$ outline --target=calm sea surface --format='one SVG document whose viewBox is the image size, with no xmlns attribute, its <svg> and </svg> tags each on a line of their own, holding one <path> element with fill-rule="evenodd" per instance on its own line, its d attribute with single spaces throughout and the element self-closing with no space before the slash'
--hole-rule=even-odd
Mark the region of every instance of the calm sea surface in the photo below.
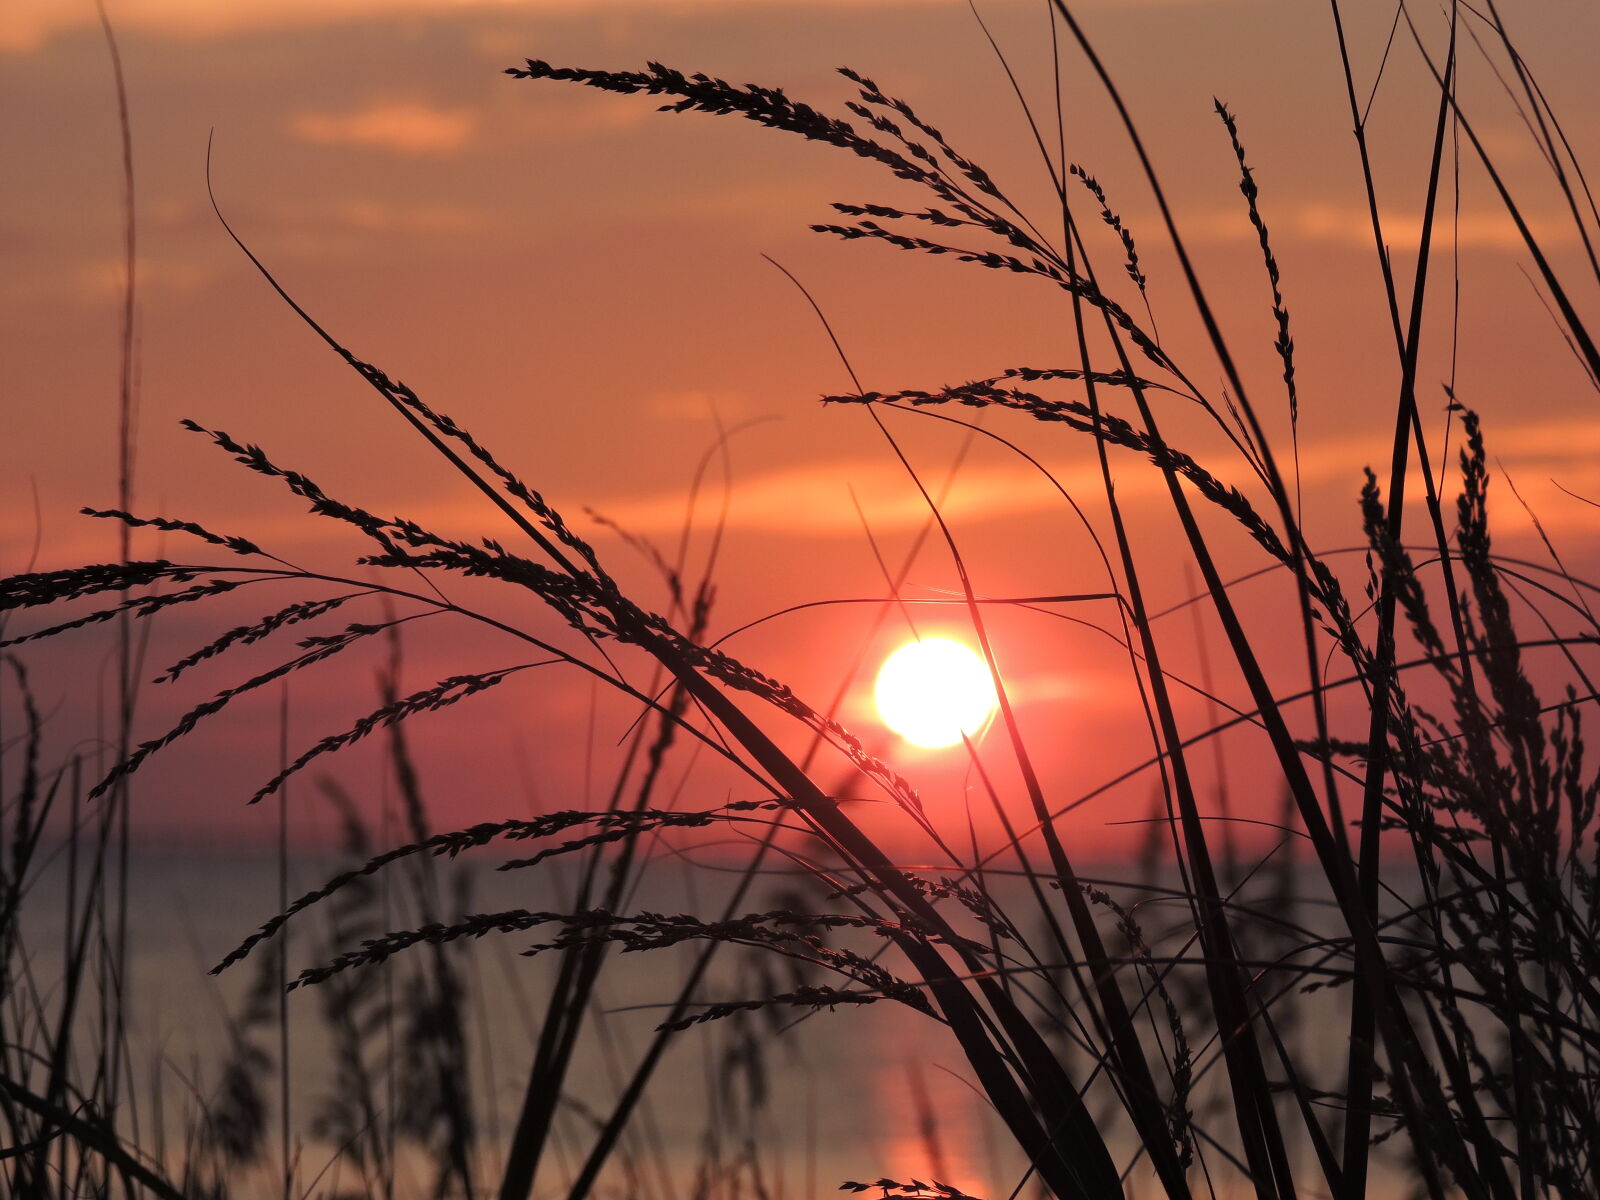
<svg viewBox="0 0 1600 1200">
<path fill-rule="evenodd" d="M 1024 1181 L 1024 1166 L 973 1086 L 967 1062 L 942 1026 L 902 1006 L 889 1005 L 713 1023 L 678 1034 L 602 1191 L 633 1198 L 766 1195 L 775 1199 L 831 1195 L 844 1179 L 939 1178 L 981 1196 L 1005 1198 Z M 207 969 L 277 910 L 278 871 L 271 855 L 144 852 L 134 862 L 129 882 L 131 954 L 129 1051 L 142 1130 L 159 1127 L 170 1145 L 180 1145 L 197 1096 L 211 1096 L 256 970 L 252 959 L 216 978 Z M 517 1112 L 557 957 L 524 958 L 519 951 L 555 933 L 553 928 L 526 934 L 494 935 L 450 951 L 468 986 L 471 1089 L 479 1111 L 481 1176 L 493 1179 Z M 594 1012 L 564 1097 L 561 1137 L 539 1196 L 559 1196 L 569 1174 L 690 967 L 699 943 L 663 951 L 610 955 Z M 291 1100 L 300 1186 L 315 1195 L 353 1187 L 358 1179 L 347 1167 L 329 1167 L 336 1149 L 306 1132 L 335 1087 L 334 1058 L 321 990 L 296 990 L 288 999 Z M 484 858 L 472 866 L 441 864 L 442 914 L 561 908 L 576 878 L 566 864 L 503 873 Z M 624 909 L 718 915 L 732 885 L 729 873 L 665 855 Z M 790 984 L 783 959 L 727 950 L 698 993 L 703 1000 L 752 1000 Z M 36 977 L 43 983 L 58 975 L 64 872 L 58 862 L 34 890 L 27 926 Z M 335 938 L 332 901 L 290 923 L 290 970 L 325 962 L 335 944 L 352 948 L 369 929 Z M 402 874 L 391 870 L 371 895 L 365 919 L 404 929 L 411 900 Z M 795 897 L 793 877 L 776 876 L 757 885 L 742 911 L 819 904 Z M 289 895 L 315 887 L 347 864 L 330 856 L 294 862 Z M 400 1167 L 401 1195 L 422 1192 L 427 1174 L 413 1162 Z M 1216 1069 L 1200 1079 L 1197 1109 L 1203 1117 L 1223 1073 Z M 1165 918 L 1158 904 L 1140 910 L 1147 937 L 1158 938 Z M 398 1005 L 405 974 L 392 964 L 377 968 Z M 369 1046 L 381 1074 L 389 1031 L 379 1030 Z M 1331 1034 L 1310 1052 L 1330 1062 L 1342 1049 Z M 1131 879 L 1134 867 L 1098 864 L 1092 874 Z M 1154 1194 L 1138 1164 L 1131 1173 L 1135 1194 Z M 278 1030 L 269 1025 L 257 1037 L 275 1054 Z M 273 1191 L 264 1183 L 237 1190 L 244 1197 Z M 276 1099 L 269 1143 L 277 1155 Z M 391 1099 L 402 1080 L 379 1085 Z M 1029 903 L 1017 889 L 1017 911 Z"/>
</svg>

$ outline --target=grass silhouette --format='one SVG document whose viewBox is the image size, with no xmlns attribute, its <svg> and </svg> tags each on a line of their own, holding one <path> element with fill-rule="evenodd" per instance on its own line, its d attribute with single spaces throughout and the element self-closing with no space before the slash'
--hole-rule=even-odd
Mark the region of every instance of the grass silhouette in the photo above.
<svg viewBox="0 0 1600 1200">
<path fill-rule="evenodd" d="M 0 1167 L 18 1194 L 227 1195 L 236 1172 L 265 1154 L 281 937 L 316 911 L 328 916 L 323 959 L 287 984 L 317 990 L 335 1046 L 338 1088 L 317 1127 L 348 1155 L 367 1195 L 393 1195 L 399 1141 L 427 1147 L 433 1194 L 544 1195 L 562 1100 L 582 1040 L 607 1036 L 595 1013 L 599 982 L 620 952 L 689 953 L 691 974 L 560 1187 L 573 1200 L 598 1192 L 672 1040 L 724 1021 L 750 1069 L 785 1018 L 825 1009 L 897 1003 L 951 1042 L 1028 1167 L 1017 1187 L 1071 1200 L 1143 1195 L 1369 1196 L 1379 1153 L 1432 1200 L 1600 1193 L 1599 776 L 1586 758 L 1581 706 L 1597 697 L 1579 651 L 1600 635 L 1584 580 L 1500 557 L 1490 537 L 1488 452 L 1478 416 L 1457 403 L 1456 496 L 1447 498 L 1417 394 L 1448 148 L 1459 134 L 1499 193 L 1574 353 L 1594 381 L 1600 358 L 1575 304 L 1457 98 L 1459 37 L 1498 46 L 1596 278 L 1593 201 L 1556 118 L 1494 8 L 1448 5 L 1442 50 L 1399 14 L 1438 87 L 1423 220 L 1410 289 L 1396 276 L 1337 3 L 1332 6 L 1399 375 L 1389 471 L 1359 485 L 1366 563 L 1359 596 L 1303 532 L 1297 373 L 1284 279 L 1238 120 L 1218 102 L 1265 280 L 1291 445 L 1275 445 L 1258 389 L 1244 377 L 1128 106 L 1068 4 L 1053 0 L 1049 29 L 1099 80 L 1139 161 L 1209 356 L 1182 363 L 1156 330 L 1139 245 L 1101 185 L 1017 90 L 1057 207 L 1032 216 L 909 104 L 853 70 L 843 117 L 769 89 L 651 64 L 639 71 L 570 68 L 530 59 L 509 76 L 653 98 L 667 111 L 737 117 L 853 154 L 921 192 L 924 206 L 842 203 L 821 233 L 1032 278 L 1063 303 L 1071 353 L 1060 367 L 999 367 L 979 381 L 822 398 L 866 409 L 920 490 L 962 584 L 958 605 L 989 665 L 1000 709 L 995 739 L 964 748 L 1007 839 L 998 853 L 967 852 L 905 779 L 836 718 L 709 636 L 714 583 L 658 558 L 670 605 L 659 612 L 629 593 L 554 506 L 462 425 L 341 344 L 234 238 L 284 300 L 526 542 L 467 541 L 342 501 L 256 445 L 191 421 L 187 428 L 352 534 L 364 550 L 343 575 L 303 568 L 242 537 L 122 508 L 89 515 L 195 538 L 198 558 L 97 564 L 0 580 L 0 614 L 78 606 L 5 646 L 140 620 L 277 581 L 308 595 L 208 641 L 166 668 L 164 684 L 250 644 L 295 642 L 277 664 L 199 701 L 166 732 L 134 744 L 83 796 L 104 799 L 232 702 L 337 658 L 397 648 L 400 629 L 424 615 L 470 623 L 514 646 L 516 659 L 402 694 L 393 658 L 378 708 L 293 755 L 250 799 L 262 801 L 346 746 L 384 736 L 403 791 L 406 841 L 378 851 L 346 801 L 349 868 L 282 909 L 217 965 L 258 964 L 220 1084 L 178 1157 L 140 1144 L 118 1104 L 116 1034 L 86 1090 L 70 1047 L 81 1026 L 71 998 L 114 943 L 116 826 L 104 816 L 67 946 L 65 999 L 46 998 L 27 970 L 20 914 L 52 811 L 68 803 L 79 831 L 77 765 L 46 775 L 25 671 L 14 672 L 25 715 L 0 929 L 8 1035 L 0 1108 L 11 1148 Z M 885 407 L 964 424 L 961 410 L 999 408 L 1006 434 L 985 430 L 1043 472 L 1024 444 L 1032 435 L 1092 439 L 1108 522 L 1094 533 L 1108 583 L 1092 593 L 1029 602 L 1110 604 L 1150 731 L 1160 800 L 1152 833 L 1177 886 L 1158 883 L 1155 850 L 1138 881 L 1161 905 L 1130 905 L 1079 870 L 1057 823 L 1071 805 L 1046 792 L 990 632 L 997 605 L 972 582 L 960 544 L 879 413 Z M 640 707 L 608 805 L 435 831 L 403 735 L 410 722 L 552 665 L 583 671 Z M 558 962 L 504 1161 L 492 1180 L 482 1168 L 469 1087 L 467 976 L 444 948 L 500 933 Z M 1113 455 L 1157 473 L 1249 709 L 1186 733 L 1147 584 L 1156 568 L 1135 542 L 1113 483 Z M 1203 803 L 1193 757 L 1226 727 L 1261 733 L 1263 784 L 1284 797 L 1280 833 L 1310 853 L 1246 863 Z M 724 909 L 698 916 L 635 906 L 648 840 L 667 831 L 735 831 L 753 846 Z M 514 849 L 509 869 L 578 863 L 565 907 L 478 912 L 448 907 L 431 864 L 486 847 Z M 1292 599 L 1296 644 L 1251 630 L 1217 555 L 1218 520 L 1242 531 Z M 758 1101 L 721 1111 L 700 1177 L 761 1193 Z M 843 767 L 941 852 L 936 866 L 908 868 L 824 779 Z M 718 805 L 680 806 L 663 785 L 663 763 L 681 742 L 727 765 L 746 791 Z M 570 628 L 566 643 L 453 599 L 432 581 L 468 577 L 538 601 Z M 1157 396 L 1192 406 L 1232 448 L 1231 468 L 1206 465 L 1163 435 Z M 814 887 L 763 910 L 747 900 L 769 857 L 806 867 Z M 731 946 L 748 952 L 750 993 L 702 1002 L 711 957 Z M 887 1197 L 963 1197 L 948 1182 L 883 1178 L 842 1188 Z M 1558 648 L 1571 680 L 1551 699 L 1527 668 L 1531 648 Z M 1360 736 L 1336 735 L 1327 699 L 1337 689 L 1363 698 Z M 384 910 L 374 881 L 404 871 L 411 903 L 403 915 Z M 1310 1004 L 1344 1058 L 1331 1078 L 1306 1023 Z M 1304 690 L 1286 697 L 1268 679 L 1285 656 L 1304 660 Z M 1422 478 L 1425 545 L 1407 539 L 1407 485 Z M 776 725 L 797 722 L 828 756 L 790 753 Z M 406 970 L 403 1007 L 381 983 Z M 398 1109 L 381 1092 L 387 1078 L 405 1080 Z M 630 1193 L 652 1192 L 635 1164 Z M 1019 793 L 1000 793 L 1000 760 Z M 648 684 L 620 664 L 649 663 Z"/>
</svg>

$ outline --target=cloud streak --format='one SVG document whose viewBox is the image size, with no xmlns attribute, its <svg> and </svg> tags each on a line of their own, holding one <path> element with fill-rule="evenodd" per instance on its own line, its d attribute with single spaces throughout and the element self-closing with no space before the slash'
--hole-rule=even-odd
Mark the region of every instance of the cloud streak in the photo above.
<svg viewBox="0 0 1600 1200">
<path fill-rule="evenodd" d="M 1370 213 L 1364 206 L 1317 201 L 1289 202 L 1266 206 L 1266 216 L 1274 236 L 1303 242 L 1370 250 L 1373 237 Z M 1454 237 L 1462 248 L 1512 253 L 1521 252 L 1526 244 L 1512 219 L 1503 208 L 1466 208 L 1459 214 L 1459 225 L 1449 211 L 1441 211 L 1435 216 L 1433 235 L 1447 244 Z M 1180 222 L 1199 235 L 1216 242 L 1252 242 L 1256 236 L 1243 210 L 1230 207 L 1184 217 Z M 1389 209 L 1380 214 L 1387 242 L 1396 247 L 1414 247 L 1421 238 L 1422 220 L 1420 212 Z M 1524 213 L 1532 232 L 1545 248 L 1575 245 L 1578 237 L 1569 219 L 1544 213 Z M 1134 226 L 1154 224 L 1153 214 L 1133 219 Z"/>
<path fill-rule="evenodd" d="M 398 19 L 446 16 L 457 19 L 473 14 L 525 14 L 595 16 L 598 12 L 682 15 L 748 7 L 748 0 L 411 0 L 140 0 L 133 4 L 115 7 L 111 14 L 119 31 L 185 39 L 208 39 L 263 32 L 324 28 L 342 24 L 387 23 Z M 35 0 L 0 7 L 0 52 L 24 53 L 36 50 L 57 37 L 94 27 L 96 20 L 94 5 L 63 0 Z M 839 8 L 887 7 L 881 0 L 763 0 L 766 7 L 812 10 L 820 6 Z M 1100 4 L 1159 6 L 1193 4 L 1202 0 L 1096 0 Z M 902 8 L 945 7 L 960 0 L 899 0 Z"/>
<path fill-rule="evenodd" d="M 478 120 L 473 111 L 462 108 L 441 108 L 411 100 L 374 100 L 358 108 L 341 113 L 310 111 L 298 113 L 290 122 L 291 133 L 300 140 L 316 145 L 367 148 L 411 156 L 432 156 L 452 154 L 470 144 L 477 136 Z"/>
<path fill-rule="evenodd" d="M 728 512 L 729 527 L 765 533 L 824 537 L 859 536 L 861 528 L 851 493 L 875 531 L 902 531 L 917 528 L 929 517 L 926 504 L 902 471 L 887 462 L 863 460 L 787 467 L 734 479 Z M 1494 425 L 1485 430 L 1492 476 L 1510 475 L 1548 527 L 1593 530 L 1600 522 L 1600 511 L 1558 493 L 1556 482 L 1584 496 L 1600 494 L 1600 425 L 1582 419 Z M 964 468 L 940 511 L 953 522 L 995 521 L 1060 510 L 1061 496 L 1028 467 L 994 465 Z M 1363 465 L 1374 458 L 1375 442 L 1332 437 L 1302 446 L 1301 477 L 1304 486 L 1340 487 L 1349 494 L 1352 517 Z M 593 506 L 625 529 L 647 535 L 677 531 L 685 518 L 683 495 L 666 492 L 644 496 L 614 496 Z M 1123 502 L 1153 497 L 1165 489 L 1159 472 L 1150 464 L 1121 453 L 1112 462 L 1118 497 Z M 1532 524 L 1506 487 L 1496 486 L 1494 527 L 1507 534 L 1529 530 Z M 1100 493 L 1099 469 L 1087 464 L 1054 471 L 1058 481 L 1077 497 L 1094 501 Z M 1446 504 L 1453 503 L 1457 431 L 1445 484 Z M 1412 502 L 1421 503 L 1423 491 L 1420 475 L 1407 488 Z M 1221 463 L 1208 464 L 1227 478 Z M 1271 508 L 1258 498 L 1263 514 Z"/>
</svg>

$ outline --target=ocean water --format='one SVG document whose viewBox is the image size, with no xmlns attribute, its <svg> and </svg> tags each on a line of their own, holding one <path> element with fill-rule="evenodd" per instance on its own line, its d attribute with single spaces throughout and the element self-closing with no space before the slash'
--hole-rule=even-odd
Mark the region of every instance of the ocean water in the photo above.
<svg viewBox="0 0 1600 1200">
<path fill-rule="evenodd" d="M 937 1178 L 984 1198 L 1038 1194 L 1009 1138 L 980 1095 L 957 1043 L 940 1024 L 899 1004 L 761 1014 L 691 1028 L 675 1037 L 636 1120 L 596 1194 L 639 1200 L 730 1196 L 808 1197 L 834 1194 L 843 1180 Z M 157 1129 L 172 1159 L 216 1088 L 257 973 L 254 958 L 214 977 L 208 969 L 278 909 L 278 868 L 271 854 L 146 851 L 136 854 L 128 882 L 127 1066 L 143 1145 Z M 457 944 L 448 951 L 466 985 L 470 1088 L 478 1118 L 477 1175 L 494 1182 L 519 1106 L 557 964 L 556 955 L 525 957 L 521 951 L 556 932 L 553 928 Z M 542 1170 L 537 1196 L 561 1196 L 595 1129 L 679 989 L 701 943 L 666 950 L 610 954 L 562 1102 L 556 1143 Z M 361 1172 L 314 1124 L 335 1090 L 336 1070 L 325 989 L 301 988 L 287 997 L 292 1158 L 298 1195 L 361 1194 Z M 496 858 L 441 864 L 441 914 L 564 908 L 576 880 L 572 863 L 554 862 L 532 870 L 496 871 Z M 371 929 L 334 930 L 335 900 L 290 922 L 287 945 L 291 973 L 354 945 L 375 926 L 406 928 L 417 901 L 403 872 L 390 867 L 369 897 Z M 694 864 L 659 847 L 642 886 L 622 909 L 719 915 L 735 875 L 713 863 Z M 703 1001 L 755 1000 L 787 986 L 787 964 L 766 951 L 725 949 L 697 993 Z M 55 978 L 64 906 L 65 863 L 57 859 L 29 897 L 26 928 L 33 971 L 40 982 Z M 276 1167 L 281 1152 L 274 1065 L 268 1080 L 267 1164 L 235 1181 L 231 1197 L 281 1196 Z M 369 1058 L 381 1104 L 395 1105 L 407 1080 L 386 1070 L 401 1034 L 392 1025 L 370 1032 Z M 793 874 L 764 877 L 740 909 L 752 911 L 820 903 L 797 894 Z M 290 896 L 318 885 L 349 863 L 334 855 L 297 855 L 291 869 Z M 427 1195 L 432 1168 L 415 1146 L 397 1155 L 394 1173 L 399 1196 Z M 1316 1000 L 1300 1016 L 1310 1053 L 1331 1070 L 1343 1048 L 1316 1032 Z M 404 1008 L 405 963 L 365 967 L 386 999 Z M 1212 1123 L 1223 1071 L 1203 1071 L 1194 1096 L 1200 1120 Z M 1165 920 L 1159 902 L 1140 909 L 1146 935 L 1159 945 Z M 1133 1163 L 1129 1193 L 1154 1196 L 1143 1162 Z M 1099 878 L 1135 878 L 1129 864 L 1102 863 L 1091 870 Z M 1031 903 L 1019 887 L 1000 879 L 995 885 L 1019 912 Z M 255 1035 L 275 1056 L 280 1032 L 271 1021 Z M 1215 1047 L 1195 1046 L 1204 1064 Z M 1129 904 L 1148 894 L 1118 893 Z M 1113 1147 L 1127 1161 L 1132 1146 Z"/>
</svg>

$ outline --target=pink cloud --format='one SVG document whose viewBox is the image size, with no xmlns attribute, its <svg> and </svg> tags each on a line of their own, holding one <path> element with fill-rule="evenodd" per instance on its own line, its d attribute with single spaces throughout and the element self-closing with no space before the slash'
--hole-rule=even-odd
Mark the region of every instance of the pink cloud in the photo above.
<svg viewBox="0 0 1600 1200">
<path fill-rule="evenodd" d="M 1269 205 L 1264 213 L 1273 234 L 1306 242 L 1370 249 L 1373 235 L 1369 211 L 1364 206 L 1314 201 Z M 1461 248 L 1516 253 L 1526 245 L 1512 218 L 1500 207 L 1464 208 L 1457 225 L 1451 213 L 1442 211 L 1436 215 L 1433 232 L 1436 239 L 1457 238 Z M 1183 217 L 1183 227 L 1217 242 L 1252 241 L 1257 237 L 1242 209 L 1229 208 Z M 1537 240 L 1546 248 L 1574 244 L 1577 238 L 1570 221 L 1555 215 L 1537 212 L 1524 214 Z M 1387 241 L 1393 246 L 1415 246 L 1420 237 L 1422 223 L 1420 212 L 1390 210 L 1380 213 Z"/>
<path fill-rule="evenodd" d="M 470 143 L 477 134 L 477 118 L 470 110 L 436 108 L 420 102 L 375 100 L 358 109 L 342 113 L 302 112 L 292 119 L 291 130 L 301 140 L 320 145 L 368 147 L 409 155 L 434 155 L 452 153 Z"/>
</svg>

